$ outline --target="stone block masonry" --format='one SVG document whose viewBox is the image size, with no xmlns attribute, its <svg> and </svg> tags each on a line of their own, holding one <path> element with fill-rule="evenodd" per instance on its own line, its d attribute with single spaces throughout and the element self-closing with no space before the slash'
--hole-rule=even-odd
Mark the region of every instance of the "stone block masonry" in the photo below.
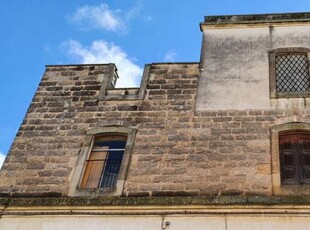
<svg viewBox="0 0 310 230">
<path fill-rule="evenodd" d="M 16 137 L 0 173 L 0 191 L 2 195 L 26 196 L 33 195 L 67 196 L 73 171 L 78 161 L 82 146 L 85 141 L 87 131 L 93 128 L 114 125 L 136 127 L 137 132 L 122 196 L 231 195 L 272 195 L 270 140 L 270 127 L 276 124 L 295 121 L 309 121 L 309 111 L 300 109 L 282 110 L 257 110 L 195 111 L 196 91 L 200 73 L 198 63 L 180 63 L 170 64 L 149 64 L 144 76 L 145 84 L 144 89 L 114 89 L 110 83 L 115 71 L 114 64 L 89 65 L 48 66 Z"/>
</svg>

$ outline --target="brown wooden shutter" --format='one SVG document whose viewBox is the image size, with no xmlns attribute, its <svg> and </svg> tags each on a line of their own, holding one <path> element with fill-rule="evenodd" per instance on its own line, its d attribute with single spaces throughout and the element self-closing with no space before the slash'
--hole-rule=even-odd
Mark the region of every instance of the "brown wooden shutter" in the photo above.
<svg viewBox="0 0 310 230">
<path fill-rule="evenodd" d="M 282 184 L 295 184 L 298 180 L 297 176 L 296 159 L 294 152 L 295 150 L 295 142 L 294 137 L 293 139 L 291 135 L 287 135 L 283 136 L 280 136 L 280 154 L 281 174 L 281 178 Z"/>
<path fill-rule="evenodd" d="M 106 147 L 98 148 L 98 147 L 93 149 L 90 156 L 88 161 L 86 167 L 83 179 L 82 180 L 81 187 L 84 188 L 97 188 L 99 184 L 100 178 L 102 174 L 103 169 L 106 157 L 107 156 L 108 146 Z"/>
<path fill-rule="evenodd" d="M 295 132 L 293 133 L 283 134 L 279 136 L 280 161 L 281 175 L 281 184 L 310 184 L 310 133 L 302 132 Z"/>
<path fill-rule="evenodd" d="M 309 135 L 304 135 L 300 136 L 300 159 L 300 183 L 305 184 L 303 183 L 310 184 L 310 139 Z"/>
</svg>

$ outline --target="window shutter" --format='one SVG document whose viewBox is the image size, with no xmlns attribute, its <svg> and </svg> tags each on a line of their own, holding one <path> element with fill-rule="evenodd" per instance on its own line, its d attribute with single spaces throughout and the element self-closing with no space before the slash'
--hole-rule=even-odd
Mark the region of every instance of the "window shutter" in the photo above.
<svg viewBox="0 0 310 230">
<path fill-rule="evenodd" d="M 303 136 L 300 140 L 300 150 L 301 152 L 300 157 L 301 175 L 300 182 L 309 184 L 310 182 L 310 138 L 307 136 Z"/>
<path fill-rule="evenodd" d="M 297 164 L 296 160 L 295 147 L 296 145 L 295 140 L 296 139 L 291 136 L 281 136 L 280 139 L 280 154 L 281 174 L 281 178 L 282 184 L 296 184 L 298 181 L 298 177 L 296 164 Z"/>
</svg>

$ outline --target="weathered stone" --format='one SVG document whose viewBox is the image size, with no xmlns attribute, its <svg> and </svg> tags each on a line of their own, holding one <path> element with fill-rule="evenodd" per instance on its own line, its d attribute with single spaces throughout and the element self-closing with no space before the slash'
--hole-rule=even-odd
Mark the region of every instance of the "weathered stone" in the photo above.
<svg viewBox="0 0 310 230">
<path fill-rule="evenodd" d="M 96 72 L 109 73 L 105 65 L 92 66 L 93 70 L 87 67 L 78 70 L 69 66 L 47 67 L 48 75 L 44 76 L 32 104 L 33 109 L 29 110 L 13 144 L 8 159 L 1 170 L 0 191 L 17 193 L 23 191 L 35 194 L 42 192 L 49 192 L 66 195 L 70 182 L 69 177 L 78 160 L 88 129 L 114 125 L 136 127 L 137 131 L 131 156 L 131 160 L 124 188 L 123 194 L 129 196 L 149 196 L 169 194 L 200 194 L 204 195 L 233 194 L 271 194 L 270 172 L 270 138 L 269 127 L 278 123 L 280 119 L 290 119 L 293 113 L 296 119 L 310 116 L 306 112 L 285 110 L 237 110 L 195 112 L 195 104 L 197 81 L 199 71 L 198 64 L 152 64 L 144 98 L 137 100 L 122 98 L 111 100 L 99 99 L 102 79 Z M 78 74 L 59 77 L 64 72 L 80 71 Z M 113 93 L 125 92 L 127 90 L 114 90 Z M 39 182 L 40 188 L 32 185 Z"/>
</svg>

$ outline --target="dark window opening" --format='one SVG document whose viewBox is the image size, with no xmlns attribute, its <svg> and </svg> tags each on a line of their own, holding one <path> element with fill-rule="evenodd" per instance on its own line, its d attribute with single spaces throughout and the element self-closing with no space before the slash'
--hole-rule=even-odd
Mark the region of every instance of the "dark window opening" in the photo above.
<svg viewBox="0 0 310 230">
<path fill-rule="evenodd" d="M 120 170 L 125 148 L 127 136 L 100 136 L 95 138 L 91 152 L 89 157 L 86 162 L 85 169 L 80 188 L 115 188 Z"/>
<path fill-rule="evenodd" d="M 310 184 L 310 133 L 302 132 L 295 132 L 291 133 L 280 134 L 279 139 L 280 158 L 281 176 L 281 184 Z"/>
<path fill-rule="evenodd" d="M 280 54 L 276 55 L 275 59 L 276 85 L 276 89 L 278 93 L 300 93 L 309 92 L 309 85 L 310 87 L 309 78 L 309 69 L 307 53 L 293 53 L 289 54 Z"/>
</svg>

